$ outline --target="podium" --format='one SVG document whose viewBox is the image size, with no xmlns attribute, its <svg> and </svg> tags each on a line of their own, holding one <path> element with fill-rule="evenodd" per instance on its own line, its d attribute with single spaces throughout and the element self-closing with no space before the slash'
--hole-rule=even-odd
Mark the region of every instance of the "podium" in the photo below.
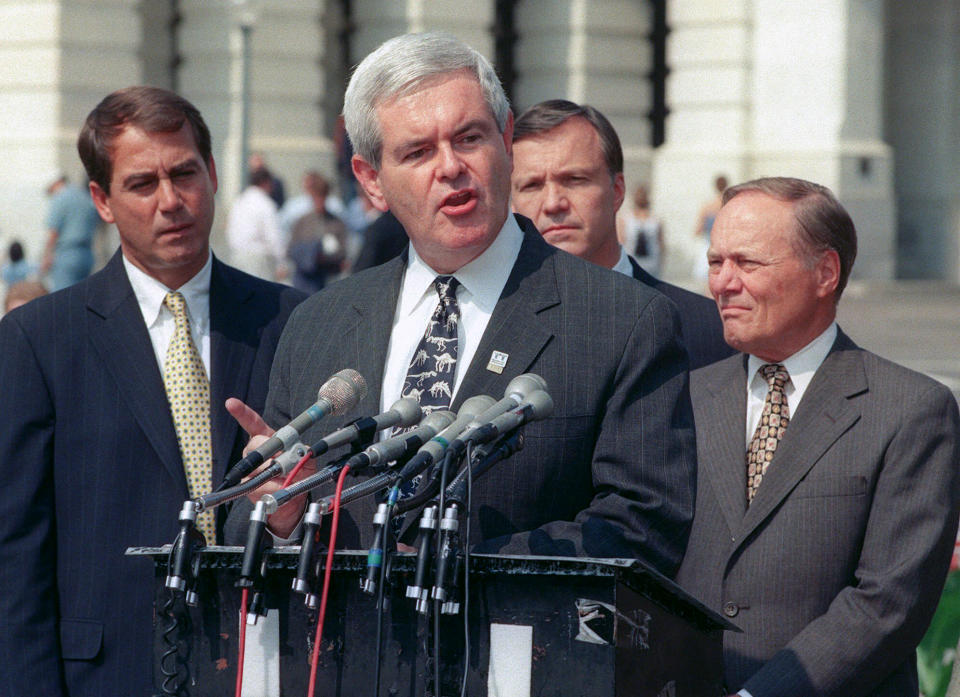
<svg viewBox="0 0 960 697">
<path fill-rule="evenodd" d="M 722 695 L 722 630 L 737 628 L 639 560 L 515 556 L 471 554 L 468 599 L 461 596 L 459 614 L 440 615 L 440 695 L 459 695 L 466 657 L 467 695 L 487 695 L 490 678 L 530 682 L 520 693 L 548 697 L 709 697 Z M 320 656 L 316 694 L 344 697 L 422 697 L 434 694 L 433 617 L 418 614 L 405 591 L 415 572 L 415 555 L 392 555 L 384 597 L 383 640 L 379 658 L 376 644 L 377 598 L 362 591 L 360 582 L 366 575 L 366 551 L 343 551 L 335 555 Z M 132 563 L 153 563 L 155 571 L 155 693 L 196 696 L 234 694 L 241 590 L 234 585 L 240 574 L 242 547 L 210 547 L 196 553 L 198 605 L 188 607 L 183 595 L 164 588 L 170 545 L 160 548 L 128 548 Z M 264 552 L 262 594 L 269 612 L 279 613 L 280 692 L 284 695 L 306 695 L 317 614 L 305 606 L 303 596 L 290 590 L 297 566 L 299 547 L 276 547 Z M 380 661 L 380 695 L 374 695 L 374 674 Z M 469 631 L 469 653 L 464 657 L 465 631 Z M 464 581 L 462 572 L 457 591 L 463 596 Z"/>
</svg>

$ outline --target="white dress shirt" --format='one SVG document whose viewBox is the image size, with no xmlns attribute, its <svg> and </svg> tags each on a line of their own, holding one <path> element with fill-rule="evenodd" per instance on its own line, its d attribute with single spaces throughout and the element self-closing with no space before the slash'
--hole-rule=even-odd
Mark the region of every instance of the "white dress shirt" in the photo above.
<svg viewBox="0 0 960 697">
<path fill-rule="evenodd" d="M 493 243 L 479 256 L 452 274 L 438 274 L 418 255 L 412 244 L 409 248 L 409 259 L 400 288 L 385 365 L 381 394 L 381 410 L 386 411 L 400 396 L 413 355 L 423 336 L 429 320 L 439 301 L 433 282 L 437 275 L 453 275 L 461 283 L 456 293 L 461 316 L 458 325 L 458 353 L 452 394 L 455 395 L 472 360 L 488 323 L 518 256 L 523 239 L 523 234 L 513 215 L 508 215 L 507 220 Z"/>
<path fill-rule="evenodd" d="M 134 265 L 124 256 L 122 260 L 149 333 L 161 374 L 164 370 L 167 350 L 175 330 L 175 322 L 172 314 L 164 303 L 165 295 L 172 290 Z M 212 266 L 212 255 L 208 255 L 207 262 L 194 277 L 177 289 L 184 297 L 193 340 L 200 353 L 209 380 L 210 377 L 210 326 L 209 295 Z"/>
<path fill-rule="evenodd" d="M 824 332 L 795 354 L 780 362 L 788 372 L 790 378 L 785 387 L 785 391 L 790 418 L 794 416 L 802 398 L 815 373 L 825 359 L 837 336 L 837 324 L 833 321 Z M 752 376 L 748 382 L 747 395 L 747 429 L 745 442 L 748 447 L 762 415 L 762 411 L 769 385 L 759 373 L 760 367 L 768 362 L 750 354 L 748 359 L 747 372 L 748 376 Z"/>
<path fill-rule="evenodd" d="M 613 271 L 618 272 L 629 277 L 633 278 L 633 268 L 628 255 L 622 245 L 620 248 L 620 256 L 616 264 L 612 268 Z"/>
</svg>

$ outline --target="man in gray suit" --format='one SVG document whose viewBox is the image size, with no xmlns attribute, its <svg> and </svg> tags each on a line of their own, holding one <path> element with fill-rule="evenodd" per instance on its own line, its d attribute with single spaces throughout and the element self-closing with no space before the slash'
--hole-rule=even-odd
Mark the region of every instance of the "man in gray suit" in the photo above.
<svg viewBox="0 0 960 697">
<path fill-rule="evenodd" d="M 458 348 L 448 384 L 452 410 L 477 393 L 501 396 L 512 377 L 531 371 L 545 378 L 556 406 L 552 417 L 528 426 L 524 450 L 475 485 L 472 539 L 482 550 L 520 553 L 640 557 L 672 576 L 683 553 L 694 502 L 694 446 L 685 354 L 680 343 L 678 311 L 665 297 L 640 284 L 551 247 L 527 221 L 508 215 L 513 116 L 493 68 L 480 54 L 450 36 L 431 34 L 401 36 L 387 42 L 359 64 L 347 89 L 344 114 L 354 150 L 353 170 L 376 208 L 395 213 L 412 242 L 403 256 L 339 282 L 314 296 L 292 316 L 278 347 L 265 416 L 267 423 L 278 426 L 313 402 L 316 388 L 332 371 L 348 366 L 361 371 L 371 388 L 359 411 L 376 414 L 410 389 L 403 386 L 429 330 L 430 313 L 440 311 L 435 277 L 454 277 L 459 318 L 454 338 Z M 365 499 L 349 506 L 340 523 L 340 547 L 366 547 L 371 543 L 374 502 Z M 300 511 L 272 522 L 279 535 L 289 531 Z M 336 419 L 323 422 L 323 430 L 337 427 Z"/>
<path fill-rule="evenodd" d="M 752 697 L 817 695 L 901 697 L 918 694 L 915 649 L 929 623 L 943 585 L 957 529 L 960 421 L 956 402 L 945 386 L 857 347 L 835 324 L 836 307 L 856 255 L 856 233 L 849 215 L 826 188 L 797 179 L 775 178 L 752 181 L 727 189 L 711 235 L 709 284 L 720 310 L 727 342 L 743 353 L 692 373 L 691 382 L 698 436 L 699 485 L 694 526 L 678 579 L 682 586 L 739 625 L 744 632 L 724 635 L 726 687 Z"/>
</svg>

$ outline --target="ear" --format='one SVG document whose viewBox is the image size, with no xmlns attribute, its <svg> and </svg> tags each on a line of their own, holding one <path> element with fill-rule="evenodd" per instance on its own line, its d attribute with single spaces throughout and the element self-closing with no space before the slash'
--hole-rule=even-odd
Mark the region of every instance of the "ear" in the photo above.
<svg viewBox="0 0 960 697">
<path fill-rule="evenodd" d="M 369 163 L 359 155 L 354 154 L 351 160 L 351 166 L 355 177 L 366 193 L 370 201 L 376 209 L 382 212 L 387 212 L 389 207 L 384 197 L 379 181 L 379 172 Z"/>
<path fill-rule="evenodd" d="M 507 120 L 505 126 L 502 136 L 504 140 L 505 149 L 507 154 L 511 159 L 511 170 L 512 168 L 512 159 L 513 155 L 512 150 L 513 136 L 514 122 L 514 118 L 512 110 L 508 110 Z"/>
<path fill-rule="evenodd" d="M 623 173 L 621 172 L 615 175 L 613 180 L 614 200 L 614 211 L 618 211 L 622 205 L 625 197 L 625 181 Z"/>
<path fill-rule="evenodd" d="M 100 216 L 106 223 L 111 224 L 115 222 L 109 202 L 109 196 L 98 183 L 91 181 L 89 184 L 89 189 L 92 200 Z"/>
<path fill-rule="evenodd" d="M 208 172 L 211 180 L 214 194 L 218 189 L 218 181 L 216 167 L 214 159 L 211 153 L 207 164 Z"/>
<path fill-rule="evenodd" d="M 840 269 L 840 262 L 838 254 L 835 250 L 831 249 L 822 253 L 816 265 L 817 283 L 817 296 L 824 298 L 834 296 L 839 283 Z"/>
</svg>

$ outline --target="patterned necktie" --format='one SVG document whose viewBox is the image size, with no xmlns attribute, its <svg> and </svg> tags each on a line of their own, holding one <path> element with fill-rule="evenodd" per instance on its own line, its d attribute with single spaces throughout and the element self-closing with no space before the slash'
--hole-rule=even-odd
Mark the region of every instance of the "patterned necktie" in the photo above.
<svg viewBox="0 0 960 697">
<path fill-rule="evenodd" d="M 458 352 L 458 328 L 460 312 L 455 292 L 460 284 L 454 276 L 438 276 L 433 284 L 439 296 L 439 300 L 411 362 L 402 390 L 402 396 L 418 399 L 424 414 L 449 408 L 452 397 Z"/>
<path fill-rule="evenodd" d="M 210 386 L 201 357 L 192 339 L 185 300 L 181 293 L 175 291 L 167 294 L 164 302 L 175 319 L 175 330 L 167 351 L 164 369 L 164 383 L 173 419 L 187 479 L 189 494 L 192 499 L 212 489 L 212 453 L 210 423 Z M 216 540 L 214 510 L 205 510 L 198 516 L 197 527 L 205 536 L 208 544 L 214 544 Z"/>
<path fill-rule="evenodd" d="M 756 495 L 763 478 L 789 423 L 790 416 L 785 387 L 790 378 L 784 366 L 779 364 L 763 364 L 758 371 L 766 381 L 769 387 L 765 400 L 760 421 L 747 449 L 747 501 L 748 507 Z"/>
</svg>

